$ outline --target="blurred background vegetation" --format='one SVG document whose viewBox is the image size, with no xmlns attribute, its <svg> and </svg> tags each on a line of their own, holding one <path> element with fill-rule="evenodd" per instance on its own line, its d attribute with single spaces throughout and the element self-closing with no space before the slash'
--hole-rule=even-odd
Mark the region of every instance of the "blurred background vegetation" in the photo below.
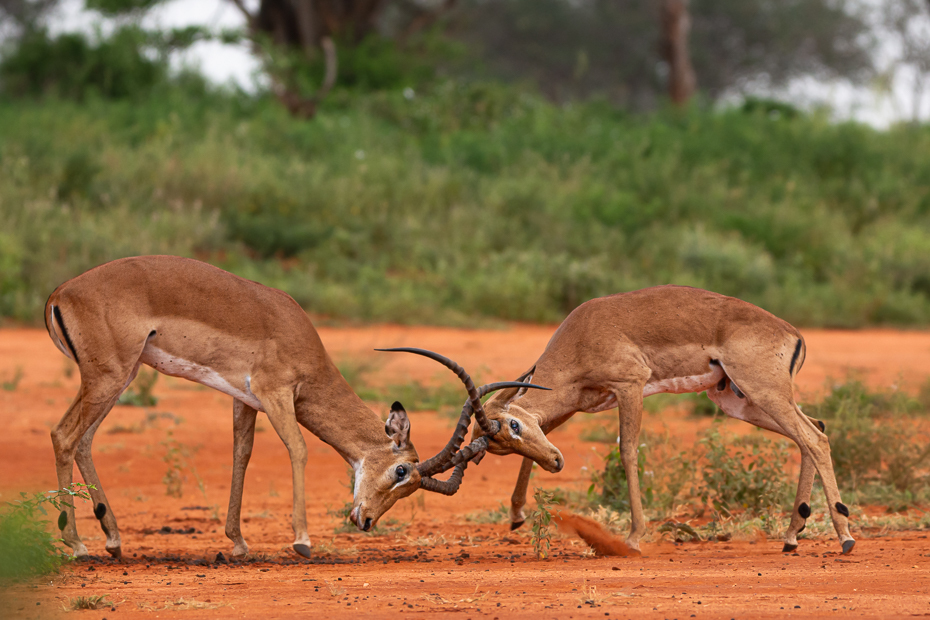
<svg viewBox="0 0 930 620">
<path fill-rule="evenodd" d="M 134 254 L 167 253 L 196 257 L 291 293 L 308 311 L 341 319 L 465 325 L 496 320 L 557 321 L 588 298 L 663 283 L 694 285 L 741 297 L 801 326 L 926 325 L 930 316 L 930 126 L 919 121 L 924 84 L 930 85 L 930 41 L 917 36 L 930 14 L 930 1 L 890 0 L 863 5 L 829 0 L 459 0 L 227 0 L 243 12 L 243 30 L 155 27 L 145 18 L 159 0 L 84 0 L 96 24 L 91 30 L 51 26 L 61 3 L 51 0 L 0 0 L 0 317 L 39 325 L 46 296 L 63 281 L 107 260 Z M 773 99 L 750 96 L 805 78 L 881 86 L 889 77 L 879 66 L 877 41 L 891 33 L 914 81 L 914 119 L 881 130 Z M 175 54 L 202 40 L 247 46 L 261 62 L 262 72 L 252 90 L 210 83 L 196 68 L 178 66 Z"/>
</svg>

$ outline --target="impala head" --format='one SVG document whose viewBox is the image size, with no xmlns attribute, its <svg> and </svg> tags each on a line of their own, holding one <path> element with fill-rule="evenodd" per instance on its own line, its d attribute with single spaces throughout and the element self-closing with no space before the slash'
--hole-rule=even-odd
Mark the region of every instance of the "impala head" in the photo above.
<svg viewBox="0 0 930 620">
<path fill-rule="evenodd" d="M 368 452 L 362 461 L 355 464 L 354 487 L 354 504 L 349 516 L 359 529 L 367 532 L 377 523 L 378 519 L 400 499 L 411 494 L 420 487 L 421 477 L 417 467 L 419 460 L 417 453 L 410 440 L 410 422 L 406 412 L 400 402 L 394 402 L 384 428 L 386 434 L 390 439 L 382 449 Z"/>
<path fill-rule="evenodd" d="M 500 429 L 496 434 L 488 435 L 488 452 L 499 455 L 519 454 L 534 461 L 547 471 L 554 473 L 560 471 L 564 465 L 564 459 L 559 449 L 548 440 L 543 430 L 541 417 L 525 409 L 518 404 L 525 388 L 512 388 L 497 394 L 482 406 L 491 425 L 498 423 Z M 485 435 L 484 429 L 477 424 L 473 432 L 475 438 Z"/>
<path fill-rule="evenodd" d="M 459 425 L 463 432 L 467 429 L 467 420 L 473 412 L 477 423 L 472 443 L 461 450 L 459 456 L 452 454 L 461 442 L 452 447 L 452 443 L 431 461 L 444 458 L 449 462 L 465 462 L 486 450 L 494 454 L 503 455 L 517 453 L 532 459 L 548 472 L 559 472 L 565 464 L 561 453 L 546 437 L 542 429 L 540 417 L 530 413 L 513 403 L 529 389 L 549 389 L 522 380 L 489 384 L 476 388 L 468 373 L 460 366 L 451 360 L 433 352 L 415 348 L 398 348 L 385 350 L 411 352 L 438 361 L 455 372 L 465 385 L 468 396 Z M 503 390 L 482 406 L 481 397 L 497 390 Z"/>
</svg>

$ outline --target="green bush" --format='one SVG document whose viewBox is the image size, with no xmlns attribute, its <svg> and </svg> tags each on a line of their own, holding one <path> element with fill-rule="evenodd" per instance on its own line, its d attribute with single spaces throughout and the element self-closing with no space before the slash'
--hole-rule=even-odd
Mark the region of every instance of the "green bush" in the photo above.
<svg viewBox="0 0 930 620">
<path fill-rule="evenodd" d="M 926 325 L 930 312 L 930 129 L 910 126 L 880 131 L 852 123 L 833 124 L 816 115 L 771 115 L 695 109 L 634 117 L 597 102 L 556 107 L 527 89 L 496 84 L 432 81 L 408 98 L 400 88 L 325 100 L 313 122 L 294 120 L 271 99 L 218 90 L 198 90 L 169 81 L 139 100 L 87 98 L 81 103 L 48 99 L 38 101 L 0 100 L 0 291 L 0 314 L 40 324 L 45 298 L 62 281 L 106 260 L 133 254 L 168 253 L 204 258 L 244 276 L 286 290 L 310 312 L 349 319 L 461 325 L 496 319 L 556 322 L 588 298 L 664 283 L 699 286 L 747 299 L 801 326 Z"/>
<path fill-rule="evenodd" d="M 930 440 L 913 416 L 926 414 L 926 405 L 901 390 L 872 391 L 859 379 L 852 378 L 832 386 L 827 396 L 819 403 L 803 407 L 808 414 L 825 422 L 838 485 L 853 501 L 884 504 L 895 510 L 919 503 L 930 501 Z"/>
<path fill-rule="evenodd" d="M 729 516 L 735 512 L 742 512 L 752 516 L 760 516 L 768 512 L 782 510 L 792 499 L 792 489 L 784 466 L 790 459 L 790 448 L 786 442 L 770 440 L 758 431 L 744 436 L 726 438 L 720 432 L 719 425 L 714 425 L 699 442 L 705 451 L 699 495 L 704 505 L 711 505 L 721 514 Z"/>
<path fill-rule="evenodd" d="M 143 53 L 146 34 L 138 28 L 127 26 L 119 29 L 109 38 L 93 43 L 82 33 L 67 33 L 52 37 L 43 29 L 26 32 L 13 51 L 6 53 L 0 61 L 0 92 L 16 97 L 49 95 L 80 100 L 91 94 L 114 99 L 142 96 L 151 92 L 154 87 L 167 79 L 167 60 L 150 58 Z"/>
<path fill-rule="evenodd" d="M 46 507 L 51 505 L 56 511 L 67 505 L 71 505 L 75 498 L 90 499 L 84 484 L 73 484 L 70 488 L 31 495 L 20 493 L 21 499 L 13 502 L 7 502 L 7 510 L 0 514 L 0 580 L 24 578 L 56 572 L 69 555 L 62 549 L 58 538 L 49 533 L 50 524 Z"/>
</svg>

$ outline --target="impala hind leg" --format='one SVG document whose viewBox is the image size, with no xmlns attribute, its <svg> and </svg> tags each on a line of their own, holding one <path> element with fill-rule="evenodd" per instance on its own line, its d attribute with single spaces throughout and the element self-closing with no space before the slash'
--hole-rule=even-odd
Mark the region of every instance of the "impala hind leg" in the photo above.
<svg viewBox="0 0 930 620">
<path fill-rule="evenodd" d="M 257 412 L 255 409 L 234 398 L 233 412 L 234 426 L 234 456 L 232 478 L 225 533 L 234 543 L 232 556 L 245 556 L 248 552 L 248 547 L 241 533 L 241 511 L 245 473 L 252 453 Z"/>
<path fill-rule="evenodd" d="M 115 515 L 107 499 L 92 459 L 92 444 L 96 431 L 109 413 L 108 409 L 84 434 L 75 453 L 75 461 L 84 481 L 89 487 L 89 493 L 93 502 L 94 514 L 97 519 L 106 538 L 105 548 L 108 553 L 116 558 L 121 558 L 121 540 Z M 129 385 L 136 376 L 142 363 L 137 363 L 124 385 L 123 390 Z"/>
<path fill-rule="evenodd" d="M 528 483 L 532 472 L 533 460 L 528 458 L 524 457 L 520 469 L 518 477 L 511 499 L 510 518 L 511 516 L 511 531 L 515 530 L 525 523 L 525 516 L 524 509 L 527 499 L 527 495 Z"/>
<path fill-rule="evenodd" d="M 725 389 L 711 389 L 707 391 L 708 397 L 714 402 L 730 417 L 741 420 L 783 436 L 788 437 L 782 428 L 763 411 L 743 398 L 737 396 L 729 386 L 729 382 L 722 382 L 717 386 Z M 805 527 L 806 520 L 810 515 L 810 499 L 814 480 L 815 470 L 812 458 L 802 450 L 801 469 L 790 523 L 784 539 L 783 553 L 793 551 L 798 547 L 797 536 Z"/>
<path fill-rule="evenodd" d="M 307 558 L 311 557 L 310 540 L 307 531 L 304 474 L 308 457 L 306 445 L 296 418 L 293 396 L 289 393 L 278 396 L 267 397 L 256 392 L 264 407 L 271 423 L 288 450 L 292 466 L 293 482 L 293 508 L 292 523 L 295 536 L 293 547 L 297 553 Z M 253 381 L 253 392 L 256 387 Z"/>
<path fill-rule="evenodd" d="M 131 366 L 118 381 L 99 380 L 92 382 L 83 382 L 78 395 L 74 402 L 52 431 L 51 436 L 56 459 L 56 468 L 59 488 L 69 487 L 73 481 L 73 468 L 78 447 L 83 444 L 85 448 L 81 456 L 81 461 L 86 469 L 81 471 L 91 479 L 84 478 L 90 484 L 100 484 L 89 458 L 90 446 L 93 436 L 92 428 L 96 428 L 116 402 L 131 371 Z M 73 551 L 76 557 L 86 556 L 88 552 L 77 533 L 73 502 L 59 514 L 58 524 L 64 541 Z M 115 518 L 111 521 L 101 521 L 101 525 L 114 526 L 116 549 L 119 545 L 118 533 L 115 529 Z M 92 491 L 96 503 L 101 497 L 103 505 L 107 505 L 102 492 Z M 113 541 L 108 534 L 108 551 Z M 84 443 L 84 436 L 88 436 L 88 440 Z"/>
<path fill-rule="evenodd" d="M 811 458 L 816 473 L 820 475 L 834 527 L 842 546 L 843 553 L 850 553 L 856 543 L 849 531 L 848 520 L 849 512 L 847 507 L 842 503 L 834 472 L 828 437 L 821 431 L 820 425 L 805 415 L 796 404 L 793 397 L 793 390 L 790 381 L 776 382 L 768 375 L 733 377 L 738 383 L 742 391 L 750 402 L 763 411 L 769 419 L 797 444 L 802 454 L 802 463 L 805 458 Z M 801 489 L 802 480 L 799 484 L 799 493 Z M 796 506 L 796 514 L 801 506 Z M 812 475 L 808 473 L 810 479 L 812 484 Z"/>
</svg>

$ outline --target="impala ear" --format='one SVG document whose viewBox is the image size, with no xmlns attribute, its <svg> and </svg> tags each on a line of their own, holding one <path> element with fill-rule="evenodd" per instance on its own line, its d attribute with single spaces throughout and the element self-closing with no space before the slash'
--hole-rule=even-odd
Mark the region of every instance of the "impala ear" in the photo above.
<svg viewBox="0 0 930 620">
<path fill-rule="evenodd" d="M 402 449 L 406 448 L 409 442 L 410 428 L 410 422 L 406 411 L 400 402 L 395 401 L 391 406 L 391 410 L 385 425 L 385 432 L 393 440 L 396 449 Z"/>
</svg>

